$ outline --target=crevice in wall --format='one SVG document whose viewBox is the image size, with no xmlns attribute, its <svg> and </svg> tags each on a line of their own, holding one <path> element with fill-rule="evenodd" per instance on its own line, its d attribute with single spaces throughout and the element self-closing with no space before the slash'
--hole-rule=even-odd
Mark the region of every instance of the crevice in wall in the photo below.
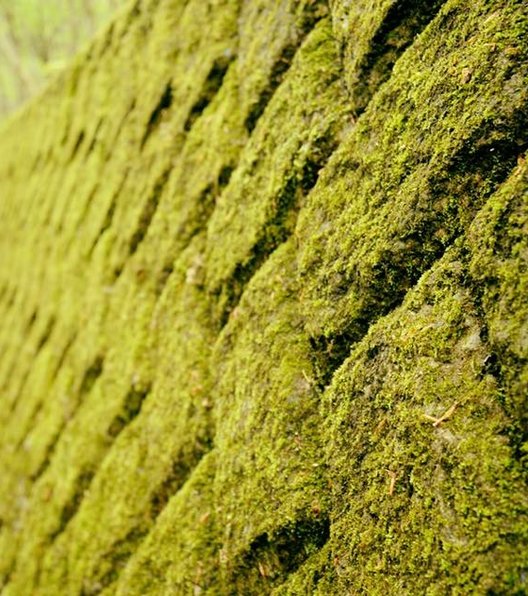
<svg viewBox="0 0 528 596">
<path fill-rule="evenodd" d="M 120 412 L 116 415 L 108 426 L 107 435 L 114 441 L 120 433 L 140 414 L 143 404 L 150 392 L 151 388 L 152 387 L 148 386 L 143 388 L 139 388 L 131 387 L 124 399 Z"/>
<path fill-rule="evenodd" d="M 3 406 L 6 412 L 8 417 L 12 415 L 29 379 L 31 370 L 31 368 L 26 367 L 24 372 L 20 376 L 20 381 L 18 389 L 12 396 L 10 400 Z M 17 368 L 17 361 L 16 357 L 13 357 L 8 369 L 8 372 L 5 376 L 2 388 L 7 388 L 10 383 L 10 380 L 13 376 Z"/>
<path fill-rule="evenodd" d="M 504 138 L 489 143 L 485 141 L 486 131 L 481 129 L 454 155 L 444 169 L 445 175 L 430 182 L 431 190 L 438 204 L 446 198 L 448 207 L 439 213 L 429 212 L 416 226 L 390 244 L 396 247 L 403 242 L 406 248 L 403 260 L 400 247 L 393 250 L 387 249 L 372 268 L 368 286 L 355 291 L 362 296 L 362 311 L 338 334 L 311 338 L 315 367 L 319 374 L 318 383 L 322 389 L 329 384 L 335 372 L 348 356 L 353 345 L 362 339 L 371 327 L 379 318 L 388 314 L 401 304 L 409 290 L 414 287 L 422 275 L 441 259 L 445 252 L 466 230 L 478 211 L 503 182 L 507 179 L 516 166 L 518 157 L 526 148 L 528 140 L 525 132 L 528 128 L 527 114 L 519 114 L 512 127 L 504 129 Z M 351 280 L 344 280 L 342 293 L 346 294 L 354 284 Z M 445 232 L 441 240 L 436 236 L 439 229 Z"/>
<path fill-rule="evenodd" d="M 0 576 L 0 589 L 2 589 L 9 584 L 14 573 L 16 569 L 16 562 L 14 559 L 6 571 L 3 576 L 4 577 Z"/>
<path fill-rule="evenodd" d="M 65 344 L 60 354 L 52 376 L 52 383 L 56 379 L 59 373 L 63 366 L 67 356 L 77 337 L 77 333 L 75 330 L 69 338 Z"/>
<path fill-rule="evenodd" d="M 97 181 L 89 192 L 82 208 L 81 214 L 77 220 L 76 224 L 72 228 L 72 232 L 70 232 L 70 237 L 66 240 L 65 247 L 65 254 L 68 254 L 70 251 L 72 246 L 77 238 L 77 233 L 80 226 L 85 222 L 91 206 L 93 201 L 100 189 L 100 183 Z"/>
<path fill-rule="evenodd" d="M 173 100 L 172 83 L 170 80 L 166 85 L 166 86 L 157 104 L 153 110 L 145 127 L 145 131 L 140 143 L 140 150 L 143 149 L 148 139 L 158 127 L 165 113 L 171 108 Z"/>
<path fill-rule="evenodd" d="M 196 464 L 193 465 L 179 459 L 174 461 L 168 476 L 164 480 L 156 489 L 153 493 L 150 500 L 151 506 L 150 516 L 154 522 L 164 509 L 171 497 L 177 493 L 185 483 L 201 458 L 198 458 Z"/>
<path fill-rule="evenodd" d="M 55 452 L 56 447 L 69 420 L 73 418 L 85 396 L 89 394 L 96 382 L 103 372 L 104 362 L 104 358 L 99 355 L 86 370 L 80 382 L 78 392 L 78 398 L 71 413 L 68 418 L 63 418 L 60 423 L 55 433 L 45 449 L 40 464 L 37 468 L 30 476 L 31 480 L 35 482 L 41 477 L 48 468 Z M 64 350 L 64 357 L 76 338 L 75 334 Z M 43 407 L 42 401 L 37 410 L 33 413 L 32 420 L 35 420 L 38 413 Z M 22 440 L 21 444 L 25 441 L 28 435 L 32 431 L 33 424 L 29 424 L 30 430 Z"/>
<path fill-rule="evenodd" d="M 136 98 L 134 97 L 131 101 L 120 120 L 113 137 L 110 141 L 106 146 L 105 157 L 105 161 L 108 162 L 112 157 L 113 152 L 119 138 L 121 134 L 125 127 L 125 123 L 130 115 L 134 110 L 136 106 Z"/>
<path fill-rule="evenodd" d="M 29 175 L 33 175 L 37 170 L 42 161 L 43 155 L 41 151 L 39 151 L 36 156 L 31 166 L 28 171 Z"/>
<path fill-rule="evenodd" d="M 64 430 L 65 424 L 61 424 L 59 429 L 54 435 L 48 444 L 43 454 L 42 459 L 40 464 L 34 472 L 29 476 L 31 481 L 34 483 L 40 478 L 49 467 L 50 463 L 63 430 Z"/>
<path fill-rule="evenodd" d="M 245 121 L 245 126 L 248 133 L 252 133 L 274 94 L 280 85 L 290 67 L 294 57 L 304 38 L 304 36 L 295 43 L 290 44 L 283 49 L 279 57 L 273 66 L 270 75 L 267 86 L 261 92 L 257 100 L 251 107 Z"/>
<path fill-rule="evenodd" d="M 71 152 L 69 161 L 73 161 L 74 160 L 77 154 L 85 139 L 85 132 L 86 131 L 82 130 L 81 131 L 78 135 L 75 143 Z"/>
<path fill-rule="evenodd" d="M 235 560 L 228 563 L 227 574 L 227 586 L 248 585 L 261 586 L 263 590 L 269 591 L 286 576 L 295 572 L 309 556 L 323 548 L 330 536 L 330 520 L 326 517 L 298 518 L 274 530 L 270 533 L 266 532 L 254 538 L 246 552 L 238 556 Z"/>
<path fill-rule="evenodd" d="M 79 394 L 82 396 L 87 395 L 92 389 L 98 379 L 101 375 L 103 371 L 104 365 L 104 357 L 101 355 L 97 355 L 92 363 L 86 370 L 83 376 L 79 386 Z"/>
<path fill-rule="evenodd" d="M 91 141 L 86 150 L 85 155 L 86 159 L 92 153 L 97 143 L 98 139 L 98 135 L 104 122 L 104 118 L 100 118 L 98 121 L 93 133 Z"/>
<path fill-rule="evenodd" d="M 480 374 L 481 379 L 489 375 L 495 379 L 497 390 L 498 401 L 508 420 L 507 427 L 498 433 L 505 437 L 512 451 L 512 455 L 515 461 L 519 462 L 523 471 L 528 472 L 523 462 L 526 458 L 525 446 L 528 441 L 528 415 L 523 403 L 518 403 L 506 397 L 512 395 L 512 391 L 509 385 L 512 379 L 519 375 L 526 365 L 519 357 L 509 351 L 493 345 L 490 336 L 488 324 L 488 318 L 484 305 L 484 293 L 495 280 L 489 279 L 485 281 L 474 279 L 469 272 L 469 267 L 466 262 L 467 276 L 466 284 L 471 293 L 475 310 L 479 319 L 480 329 L 480 339 L 488 349 L 488 353 L 482 363 Z M 497 243 L 503 255 L 511 254 L 512 247 L 500 240 L 500 233 L 496 234 Z M 498 224 L 498 229 L 510 229 L 510 226 Z M 468 262 L 471 256 L 466 249 L 464 256 Z M 507 218 L 509 214 L 507 208 L 503 216 Z"/>
<path fill-rule="evenodd" d="M 36 358 L 38 355 L 48 342 L 54 329 L 56 324 L 56 320 L 55 316 L 51 316 L 46 326 L 46 327 L 36 345 L 34 357 Z"/>
<path fill-rule="evenodd" d="M 117 542 L 104 552 L 101 560 L 112 563 L 110 567 L 106 564 L 107 570 L 102 578 L 93 578 L 94 585 L 102 584 L 107 585 L 115 581 L 129 557 L 133 554 L 155 526 L 156 521 L 171 500 L 185 485 L 202 460 L 213 448 L 212 438 L 205 436 L 196 441 L 192 450 L 176 454 L 170 467 L 164 479 L 150 492 L 150 507 L 147 512 L 148 518 L 143 525 L 135 524 L 128 532 L 127 537 Z M 129 541 L 129 536 L 133 536 L 133 543 Z M 121 556 L 124 551 L 127 556 Z"/>
<path fill-rule="evenodd" d="M 60 534 L 64 532 L 71 519 L 75 516 L 81 505 L 85 494 L 89 489 L 101 463 L 115 440 L 128 425 L 140 414 L 143 403 L 150 391 L 150 386 L 141 389 L 131 388 L 124 398 L 120 411 L 108 426 L 107 433 L 109 443 L 97 461 L 91 463 L 91 467 L 82 469 L 79 473 L 70 496 L 62 509 L 57 528 L 49 537 L 49 543 L 53 542 Z M 81 392 L 89 392 L 94 385 L 95 381 L 102 372 L 102 361 L 99 365 L 100 359 L 96 359 L 93 366 L 88 369 L 81 385 Z M 57 434 L 55 440 L 48 450 L 48 456 L 36 475 L 35 479 L 42 475 L 48 465 L 56 445 L 61 436 L 65 425 L 61 429 Z"/>
<path fill-rule="evenodd" d="M 195 203 L 198 208 L 191 219 L 186 219 L 181 225 L 176 234 L 180 248 L 178 254 L 187 247 L 198 234 L 204 231 L 209 220 L 214 210 L 218 198 L 228 184 L 235 167 L 234 165 L 228 164 L 224 164 L 220 170 L 216 182 L 207 185 L 200 194 Z M 171 253 L 166 259 L 161 271 L 157 276 L 155 292 L 158 297 L 161 295 L 174 269 L 174 263 L 176 256 Z"/>
<path fill-rule="evenodd" d="M 94 471 L 88 469 L 86 470 L 82 470 L 77 476 L 73 490 L 71 495 L 61 510 L 57 528 L 49 535 L 49 541 L 54 542 L 60 534 L 62 534 L 71 520 L 77 512 L 81 504 L 85 494 L 88 491 L 94 476 Z"/>
<path fill-rule="evenodd" d="M 434 0 L 426 2 L 417 2 L 413 0 L 395 0 L 388 10 L 383 21 L 370 42 L 370 49 L 363 57 L 354 74 L 354 79 L 349 84 L 349 90 L 357 115 L 361 114 L 365 109 L 376 91 L 390 76 L 393 66 L 406 49 L 412 44 L 416 37 L 433 19 L 444 4 L 446 0 Z"/>
<path fill-rule="evenodd" d="M 49 341 L 54 331 L 57 322 L 56 318 L 53 314 L 49 319 L 47 324 L 43 332 L 37 342 L 33 354 L 32 360 L 35 361 L 39 355 L 45 348 Z M 7 408 L 9 417 L 14 414 L 17 406 L 27 383 L 30 377 L 31 369 L 30 367 L 25 374 L 23 380 L 15 397 Z M 35 405 L 29 418 L 30 422 L 34 420 L 42 406 L 41 401 Z M 24 435 L 18 444 L 19 448 L 23 443 L 25 437 Z M 14 361 L 12 366 L 16 365 L 16 361 Z"/>
<path fill-rule="evenodd" d="M 174 271 L 174 263 L 173 259 L 167 259 L 161 270 L 161 271 L 158 275 L 156 282 L 156 287 L 155 291 L 158 298 L 162 294 L 170 278 Z"/>
<path fill-rule="evenodd" d="M 197 446 L 197 450 L 190 456 L 181 454 L 174 461 L 167 476 L 153 491 L 150 500 L 150 521 L 144 525 L 137 524 L 132 527 L 124 538 L 115 542 L 102 556 L 98 568 L 105 571 L 101 574 L 97 574 L 90 579 L 90 585 L 86 584 L 83 594 L 96 594 L 116 581 L 129 559 L 139 548 L 142 542 L 147 538 L 157 519 L 170 501 L 184 486 L 202 459 L 212 448 L 212 444 L 207 441 Z"/>
<path fill-rule="evenodd" d="M 193 105 L 189 112 L 183 128 L 186 132 L 190 131 L 195 122 L 210 104 L 221 88 L 226 74 L 235 57 L 236 56 L 222 56 L 215 60 L 204 83 L 198 98 Z"/>
<path fill-rule="evenodd" d="M 111 198 L 101 227 L 90 247 L 87 254 L 87 258 L 90 259 L 102 236 L 111 227 L 117 206 L 117 201 L 127 181 L 129 172 L 127 168 L 122 178 L 117 189 L 113 194 Z M 94 195 L 95 193 L 96 189 L 94 189 Z"/>
<path fill-rule="evenodd" d="M 250 281 L 263 265 L 274 251 L 290 237 L 295 227 L 298 212 L 304 198 L 311 190 L 316 185 L 320 172 L 336 148 L 336 142 L 331 139 L 321 143 L 321 150 L 316 161 L 310 159 L 306 160 L 300 172 L 295 176 L 287 179 L 275 202 L 275 212 L 263 228 L 260 237 L 252 249 L 251 254 L 244 263 L 239 263 L 229 280 L 224 283 L 220 290 L 222 306 L 220 321 L 222 327 L 226 324 L 230 314 L 237 305 L 245 289 Z"/>
<path fill-rule="evenodd" d="M 286 44 L 275 61 L 271 68 L 267 83 L 254 102 L 249 108 L 245 121 L 245 128 L 251 136 L 257 124 L 274 95 L 277 90 L 284 79 L 292 64 L 294 57 L 304 41 L 313 30 L 317 24 L 325 15 L 315 10 L 320 3 L 313 2 L 313 11 L 305 7 L 306 13 L 298 31 L 296 32 L 295 37 L 290 43 Z"/>
<path fill-rule="evenodd" d="M 38 310 L 36 309 L 35 309 L 30 316 L 27 322 L 24 331 L 24 335 L 28 336 L 32 329 L 37 318 L 38 314 Z"/>
<path fill-rule="evenodd" d="M 203 437 L 202 440 L 196 441 L 195 447 L 191 453 L 184 454 L 180 454 L 175 458 L 169 471 L 165 478 L 156 488 L 152 493 L 150 500 L 150 515 L 153 521 L 157 519 L 172 497 L 177 494 L 186 483 L 205 455 L 210 452 L 213 446 L 211 438 Z"/>
<path fill-rule="evenodd" d="M 114 36 L 115 30 L 115 22 L 111 22 L 106 31 L 104 35 L 104 38 L 101 44 L 99 55 L 100 57 L 104 57 L 106 53 L 110 48 L 112 44 Z"/>
<path fill-rule="evenodd" d="M 6 309 L 10 309 L 14 304 L 18 291 L 18 287 L 14 285 L 13 285 L 8 299 L 7 300 L 6 305 Z"/>
<path fill-rule="evenodd" d="M 160 175 L 147 201 L 146 202 L 140 215 L 136 230 L 130 238 L 129 243 L 128 255 L 131 256 L 136 252 L 146 235 L 156 211 L 163 191 L 169 179 L 171 170 L 170 168 Z"/>
<path fill-rule="evenodd" d="M 139 547 L 148 532 L 145 529 L 137 527 L 128 532 L 127 535 L 113 544 L 109 552 L 99 563 L 98 575 L 85 581 L 81 593 L 82 596 L 95 596 L 116 582 L 120 574 L 133 554 Z"/>
</svg>

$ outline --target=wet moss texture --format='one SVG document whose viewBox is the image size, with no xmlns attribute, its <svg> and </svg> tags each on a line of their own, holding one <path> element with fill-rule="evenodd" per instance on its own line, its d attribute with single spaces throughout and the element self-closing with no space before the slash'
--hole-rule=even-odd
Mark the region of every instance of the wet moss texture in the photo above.
<svg viewBox="0 0 528 596">
<path fill-rule="evenodd" d="M 524 0 L 276 0 L 135 0 L 46 91 L 0 129 L 0 479 L 0 592 L 6 596 L 102 595 L 528 594 L 528 162 L 528 6 Z"/>
</svg>

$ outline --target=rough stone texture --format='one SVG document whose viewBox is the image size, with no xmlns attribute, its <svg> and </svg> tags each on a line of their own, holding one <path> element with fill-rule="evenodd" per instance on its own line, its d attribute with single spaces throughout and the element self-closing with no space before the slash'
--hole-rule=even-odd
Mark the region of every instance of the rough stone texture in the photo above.
<svg viewBox="0 0 528 596">
<path fill-rule="evenodd" d="M 0 585 L 3 595 L 285 594 L 524 594 L 528 592 L 527 396 L 528 392 L 528 164 L 528 8 L 524 0 L 357 0 L 140 0 L 131 4 L 54 85 L 5 125 L 0 134 L 0 311 L 3 324 L 0 329 Z"/>
</svg>

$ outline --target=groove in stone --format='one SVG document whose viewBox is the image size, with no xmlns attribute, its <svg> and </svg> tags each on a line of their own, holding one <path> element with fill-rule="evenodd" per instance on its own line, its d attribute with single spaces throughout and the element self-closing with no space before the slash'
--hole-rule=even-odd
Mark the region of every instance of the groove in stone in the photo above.
<svg viewBox="0 0 528 596">
<path fill-rule="evenodd" d="M 108 427 L 107 434 L 113 441 L 140 413 L 144 402 L 150 392 L 150 386 L 139 389 L 132 387 L 125 397 L 120 413 L 116 415 Z"/>
<path fill-rule="evenodd" d="M 163 191 L 169 179 L 171 170 L 169 168 L 159 177 L 150 196 L 147 201 L 140 215 L 137 227 L 129 242 L 129 248 L 128 253 L 130 257 L 137 251 L 145 236 L 155 214 Z"/>
<path fill-rule="evenodd" d="M 186 132 L 190 131 L 195 122 L 210 104 L 221 88 L 226 74 L 235 57 L 230 55 L 218 58 L 215 60 L 201 90 L 199 97 L 195 102 L 190 111 L 183 127 Z"/>
<path fill-rule="evenodd" d="M 396 0 L 389 8 L 385 17 L 370 43 L 370 51 L 363 56 L 355 74 L 354 79 L 349 85 L 349 90 L 358 116 L 366 109 L 377 88 L 390 77 L 393 66 L 406 49 L 412 44 L 416 37 L 433 19 L 444 4 L 446 0 L 435 0 L 424 2 L 416 2 L 416 0 Z"/>
<path fill-rule="evenodd" d="M 319 374 L 318 383 L 322 389 L 329 385 L 334 374 L 348 356 L 353 346 L 367 334 L 369 329 L 380 317 L 385 316 L 398 307 L 423 274 L 432 268 L 463 233 L 479 209 L 510 175 L 516 166 L 518 157 L 528 146 L 528 139 L 526 135 L 528 115 L 521 115 L 514 128 L 517 133 L 507 139 L 489 144 L 475 138 L 468 141 L 451 160 L 446 169 L 445 178 L 435 180 L 435 192 L 437 196 L 450 195 L 453 177 L 462 171 L 468 178 L 464 189 L 457 180 L 456 193 L 465 192 L 467 196 L 475 195 L 470 204 L 464 207 L 473 215 L 464 227 L 447 226 L 447 221 L 460 221 L 458 203 L 453 204 L 452 209 L 443 214 L 437 222 L 424 221 L 420 227 L 410 231 L 401 239 L 410 243 L 406 263 L 400 266 L 389 251 L 376 265 L 368 289 L 362 292 L 371 299 L 366 301 L 360 315 L 339 334 L 311 338 L 315 367 Z M 426 252 L 422 249 L 426 241 L 431 242 L 438 226 L 443 224 L 451 232 L 444 240 L 434 242 L 434 248 Z M 487 179 L 484 193 L 479 196 L 477 180 L 482 181 Z M 482 129 L 474 136 L 482 138 Z M 348 292 L 348 286 L 344 283 L 343 292 Z M 414 267 L 408 268 L 408 262 L 414 263 Z"/>
<path fill-rule="evenodd" d="M 143 149 L 148 139 L 151 135 L 158 127 L 165 112 L 169 110 L 172 105 L 173 99 L 171 80 L 166 85 L 166 86 L 157 104 L 153 110 L 146 125 L 144 134 L 140 143 L 140 149 Z"/>
</svg>

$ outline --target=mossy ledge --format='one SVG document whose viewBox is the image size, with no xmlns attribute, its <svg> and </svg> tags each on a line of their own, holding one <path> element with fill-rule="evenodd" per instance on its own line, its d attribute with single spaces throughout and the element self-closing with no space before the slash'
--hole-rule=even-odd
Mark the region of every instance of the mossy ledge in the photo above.
<svg viewBox="0 0 528 596">
<path fill-rule="evenodd" d="M 3 596 L 87 595 L 528 594 L 528 419 L 528 161 L 528 9 L 525 0 L 338 1 L 334 0 L 134 0 L 46 91 L 3 125 L 0 131 L 1 222 L 0 326 L 0 589 Z"/>
</svg>

